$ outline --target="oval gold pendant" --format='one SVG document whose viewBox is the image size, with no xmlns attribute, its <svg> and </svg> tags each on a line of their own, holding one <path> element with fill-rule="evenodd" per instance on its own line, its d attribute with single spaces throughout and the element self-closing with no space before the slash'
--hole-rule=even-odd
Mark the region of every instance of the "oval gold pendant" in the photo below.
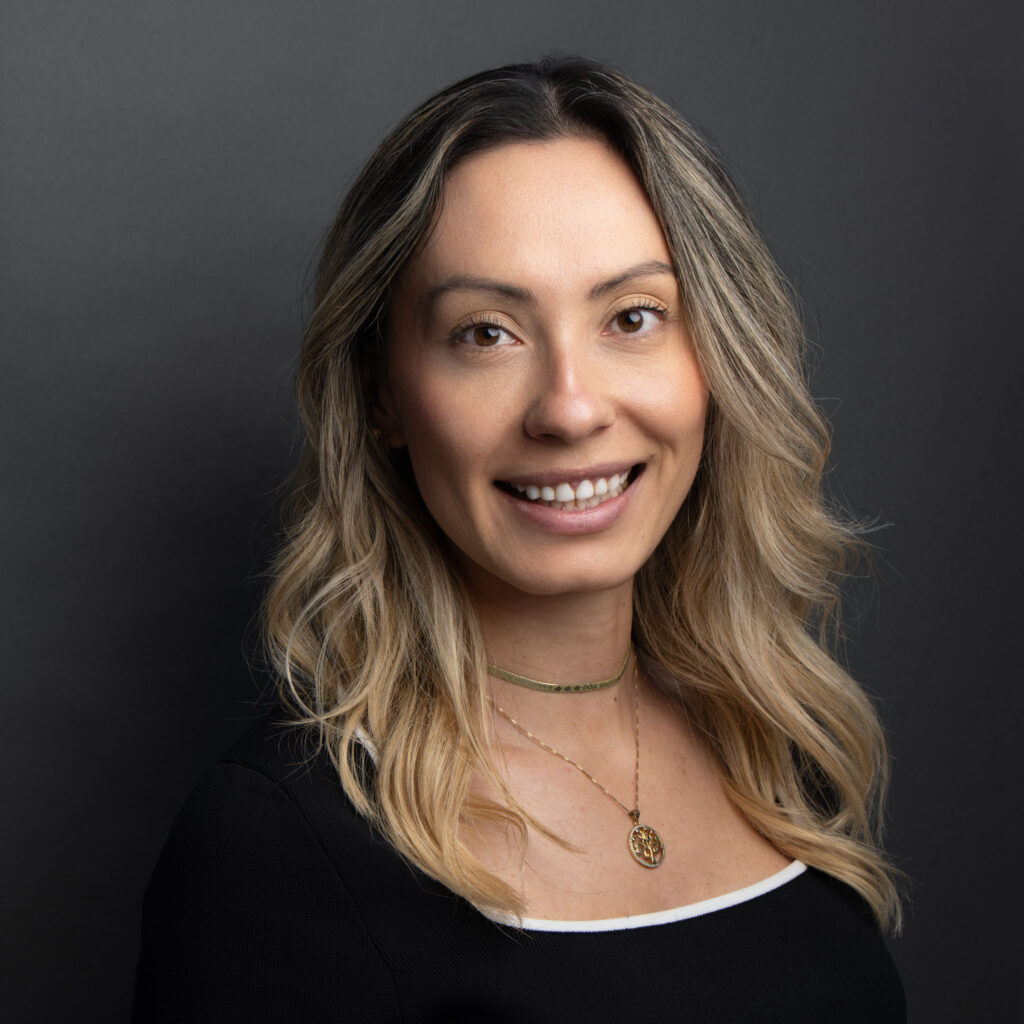
<svg viewBox="0 0 1024 1024">
<path fill-rule="evenodd" d="M 642 866 L 649 868 L 655 868 L 661 865 L 665 858 L 665 847 L 660 835 L 651 827 L 647 825 L 636 823 L 629 834 L 628 842 L 629 849 L 634 859 Z"/>
</svg>

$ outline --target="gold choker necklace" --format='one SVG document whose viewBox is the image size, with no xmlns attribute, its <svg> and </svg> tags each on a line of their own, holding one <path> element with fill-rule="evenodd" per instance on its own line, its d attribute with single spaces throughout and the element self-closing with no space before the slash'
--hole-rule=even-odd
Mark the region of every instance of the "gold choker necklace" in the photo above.
<svg viewBox="0 0 1024 1024">
<path fill-rule="evenodd" d="M 633 651 L 632 643 L 630 644 L 623 662 L 620 668 L 616 674 L 606 679 L 593 682 L 576 684 L 559 684 L 542 681 L 523 676 L 501 668 L 493 664 L 488 664 L 487 669 L 490 674 L 507 681 L 527 688 L 543 692 L 559 693 L 578 692 L 592 692 L 613 686 L 619 682 L 624 674 Z"/>
<path fill-rule="evenodd" d="M 655 868 L 661 865 L 665 858 L 664 842 L 654 828 L 640 822 L 639 796 L 640 746 L 639 717 L 639 675 L 634 656 L 635 700 L 635 762 L 634 785 L 634 808 L 630 809 L 609 791 L 577 762 L 538 738 L 523 726 L 491 698 L 488 698 L 495 709 L 519 732 L 540 747 L 576 768 L 592 783 L 627 813 L 634 824 L 627 837 L 628 849 L 636 862 L 646 868 Z M 621 678 L 622 670 L 615 679 Z"/>
</svg>

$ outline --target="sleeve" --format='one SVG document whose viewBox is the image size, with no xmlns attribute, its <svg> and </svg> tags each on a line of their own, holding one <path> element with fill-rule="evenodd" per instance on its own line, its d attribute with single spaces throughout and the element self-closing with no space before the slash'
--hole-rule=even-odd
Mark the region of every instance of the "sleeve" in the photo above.
<svg viewBox="0 0 1024 1024">
<path fill-rule="evenodd" d="M 286 790 L 262 773 L 238 764 L 223 763 L 215 767 L 184 806 L 166 842 L 144 898 L 141 946 L 132 1015 L 133 1024 L 303 1022 L 351 1020 L 380 1022 L 401 1020 L 394 982 L 344 884 L 305 817 Z"/>
</svg>

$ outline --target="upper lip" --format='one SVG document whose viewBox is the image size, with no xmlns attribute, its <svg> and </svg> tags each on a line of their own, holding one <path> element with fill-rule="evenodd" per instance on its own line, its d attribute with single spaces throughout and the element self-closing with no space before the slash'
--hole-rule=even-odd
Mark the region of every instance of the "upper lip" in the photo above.
<svg viewBox="0 0 1024 1024">
<path fill-rule="evenodd" d="M 584 480 L 594 481 L 600 478 L 608 478 L 615 474 L 622 475 L 628 472 L 639 463 L 635 461 L 620 461 L 618 462 L 608 462 L 587 467 L 525 473 L 499 478 L 501 482 L 513 485 L 526 486 L 531 484 L 539 486 L 555 486 L 561 483 L 567 483 L 574 487 Z"/>
</svg>

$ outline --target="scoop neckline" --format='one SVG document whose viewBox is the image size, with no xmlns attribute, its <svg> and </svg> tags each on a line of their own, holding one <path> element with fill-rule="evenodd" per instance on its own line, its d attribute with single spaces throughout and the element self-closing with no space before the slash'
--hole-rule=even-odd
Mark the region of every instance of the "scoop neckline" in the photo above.
<svg viewBox="0 0 1024 1024">
<path fill-rule="evenodd" d="M 808 866 L 802 861 L 795 860 L 778 872 L 756 883 L 704 900 L 669 909 L 621 917 L 598 919 L 566 920 L 526 917 L 518 918 L 510 914 L 489 913 L 485 915 L 499 923 L 513 926 L 526 931 L 569 932 L 602 932 L 626 930 L 663 925 L 713 913 L 749 901 L 783 886 L 805 872 Z"/>
</svg>

